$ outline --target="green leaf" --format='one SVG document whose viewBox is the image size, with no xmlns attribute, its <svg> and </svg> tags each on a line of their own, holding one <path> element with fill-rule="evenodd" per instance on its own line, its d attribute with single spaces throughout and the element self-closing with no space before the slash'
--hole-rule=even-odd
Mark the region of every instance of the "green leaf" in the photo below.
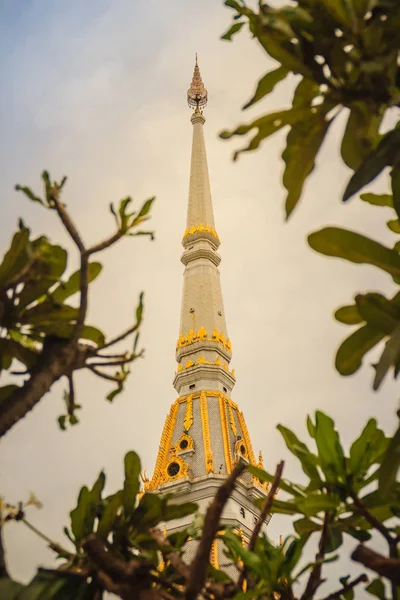
<svg viewBox="0 0 400 600">
<path fill-rule="evenodd" d="M 397 365 L 400 358 L 400 323 L 395 329 L 386 344 L 383 352 L 376 366 L 376 371 L 373 384 L 373 389 L 377 391 L 385 376 L 392 365 Z"/>
<path fill-rule="evenodd" d="M 375 579 L 364 589 L 371 595 L 376 597 L 380 600 L 386 600 L 385 592 L 385 588 L 384 584 L 381 579 Z"/>
<path fill-rule="evenodd" d="M 0 287 L 5 288 L 8 281 L 18 275 L 20 269 L 24 267 L 28 259 L 27 250 L 30 244 L 29 239 L 29 229 L 25 228 L 14 234 L 9 250 L 6 253 L 0 266 Z"/>
<path fill-rule="evenodd" d="M 355 529 L 349 528 L 351 529 L 346 529 L 345 531 L 354 538 L 361 542 L 365 542 L 371 539 L 371 534 L 364 530 L 360 529 Z"/>
<path fill-rule="evenodd" d="M 279 488 L 288 493 L 294 496 L 306 495 L 303 487 L 292 483 L 287 481 L 288 480 L 281 479 L 279 484 Z M 265 482 L 267 481 L 271 483 L 274 481 L 274 476 L 260 468 L 253 465 L 247 465 L 247 471 L 259 479 L 260 482 Z"/>
<path fill-rule="evenodd" d="M 35 195 L 29 187 L 23 186 L 17 184 L 15 187 L 16 191 L 20 191 L 24 193 L 29 199 L 35 202 L 37 202 L 44 206 L 45 206 L 45 204 L 43 200 L 39 197 Z"/>
<path fill-rule="evenodd" d="M 62 306 L 55 305 L 50 301 L 45 301 L 28 309 L 24 310 L 19 319 L 21 323 L 34 325 L 36 327 L 40 330 L 41 326 L 57 324 L 59 320 L 73 321 L 77 319 L 79 311 L 79 309 L 65 304 L 61 305 Z"/>
<path fill-rule="evenodd" d="M 341 546 L 343 542 L 343 537 L 342 533 L 338 527 L 334 525 L 330 525 L 327 529 L 327 536 L 326 547 L 325 549 L 327 553 L 333 552 Z"/>
<path fill-rule="evenodd" d="M 373 265 L 387 272 L 396 278 L 400 278 L 400 255 L 394 250 L 390 249 L 371 239 L 352 231 L 334 227 L 328 227 L 308 235 L 308 242 L 312 249 L 322 254 L 345 259 L 355 263 L 361 263 Z"/>
<path fill-rule="evenodd" d="M 348 305 L 339 308 L 335 311 L 334 316 L 336 320 L 342 323 L 350 325 L 358 324 L 364 321 L 358 310 L 357 305 Z"/>
<path fill-rule="evenodd" d="M 320 411 L 316 411 L 316 426 L 315 439 L 318 450 L 320 465 L 326 477 L 327 481 L 334 482 L 344 483 L 346 476 L 344 451 L 343 451 L 338 434 L 334 427 L 334 423 L 332 419 Z"/>
<path fill-rule="evenodd" d="M 245 23 L 243 22 L 238 22 L 234 24 L 226 31 L 226 33 L 222 35 L 220 39 L 225 40 L 231 41 L 232 40 L 232 36 L 236 34 L 242 27 Z"/>
<path fill-rule="evenodd" d="M 320 483 L 320 478 L 317 466 L 317 457 L 309 451 L 308 447 L 302 442 L 298 438 L 292 431 L 282 425 L 278 425 L 277 428 L 283 437 L 288 448 L 298 459 L 301 463 L 304 472 L 310 479 L 312 483 Z"/>
<path fill-rule="evenodd" d="M 70 276 L 67 282 L 61 282 L 58 286 L 52 293 L 52 298 L 54 302 L 58 304 L 62 304 L 65 300 L 76 293 L 80 291 L 80 271 L 78 270 Z M 99 275 L 102 270 L 102 264 L 95 262 L 88 264 L 88 281 L 91 282 Z"/>
<path fill-rule="evenodd" d="M 256 91 L 252 97 L 242 108 L 243 111 L 256 103 L 260 100 L 266 95 L 273 91 L 276 85 L 281 81 L 288 75 L 289 71 L 284 67 L 281 66 L 276 69 L 268 73 L 261 78 L 257 85 Z"/>
<path fill-rule="evenodd" d="M 194 514 L 198 509 L 198 505 L 192 502 L 185 502 L 181 504 L 166 504 L 163 513 L 163 520 L 167 522 L 171 520 L 182 518 L 189 515 Z"/>
<path fill-rule="evenodd" d="M 372 464 L 370 461 L 375 455 L 374 451 L 381 441 L 384 436 L 383 432 L 377 428 L 377 424 L 376 420 L 372 418 L 367 423 L 358 439 L 354 441 L 350 449 L 350 454 L 348 464 L 348 470 L 353 476 L 359 478 L 364 476 L 367 472 Z"/>
<path fill-rule="evenodd" d="M 343 195 L 343 201 L 346 201 L 362 188 L 375 179 L 386 166 L 392 166 L 399 155 L 400 143 L 400 129 L 394 129 L 383 136 L 378 145 L 366 158 L 351 178 L 347 186 Z"/>
<path fill-rule="evenodd" d="M 353 22 L 352 17 L 354 16 L 354 12 L 351 3 L 346 0 L 320 0 L 323 5 L 333 18 L 337 20 L 341 26 L 342 26 L 346 29 L 350 28 Z"/>
<path fill-rule="evenodd" d="M 22 591 L 25 587 L 24 585 L 16 581 L 14 581 L 8 577 L 0 577 L 0 598 L 3 600 L 16 600 L 18 593 Z"/>
<path fill-rule="evenodd" d="M 22 308 L 41 298 L 60 278 L 66 269 L 67 263 L 67 251 L 59 246 L 50 244 L 46 238 L 43 236 L 32 242 L 32 246 L 33 252 L 36 257 L 29 274 L 29 278 L 19 296 L 19 306 Z"/>
<path fill-rule="evenodd" d="M 153 204 L 155 200 L 155 197 L 152 197 L 144 202 L 138 213 L 135 217 L 130 227 L 136 226 L 148 218 L 147 216 L 150 211 Z"/>
<path fill-rule="evenodd" d="M 60 338 L 70 339 L 73 334 L 75 329 L 75 324 L 59 321 L 61 322 L 55 322 L 48 325 L 40 325 L 39 328 L 42 333 L 54 335 Z M 98 347 L 102 347 L 105 342 L 105 338 L 104 333 L 95 327 L 87 325 L 85 325 L 82 330 L 80 337 L 80 339 L 89 340 L 95 343 Z"/>
<path fill-rule="evenodd" d="M 391 172 L 391 182 L 393 198 L 393 206 L 395 210 L 398 217 L 400 218 L 400 160 L 394 166 Z"/>
<path fill-rule="evenodd" d="M 390 442 L 383 459 L 379 474 L 379 491 L 382 497 L 387 497 L 392 487 L 395 483 L 397 474 L 400 467 L 400 427 L 399 427 Z"/>
<path fill-rule="evenodd" d="M 106 540 L 113 527 L 119 511 L 122 505 L 122 491 L 119 491 L 109 498 L 108 498 L 102 515 L 99 521 L 96 533 L 102 539 Z"/>
<path fill-rule="evenodd" d="M 14 600 L 69 600 L 73 598 L 75 600 L 94 600 L 97 588 L 96 584 L 87 583 L 86 578 L 83 578 L 80 574 L 66 573 L 61 570 L 55 570 L 39 569 L 36 575 L 32 580 L 18 595 Z"/>
<path fill-rule="evenodd" d="M 60 428 L 62 431 L 66 431 L 66 424 L 67 416 L 65 415 L 60 415 L 57 420 Z"/>
<path fill-rule="evenodd" d="M 316 516 L 322 512 L 330 512 L 336 510 L 340 501 L 338 497 L 333 495 L 321 494 L 314 493 L 316 494 L 308 494 L 305 498 L 296 498 L 296 505 L 301 512 L 308 517 Z"/>
<path fill-rule="evenodd" d="M 284 111 L 280 111 L 263 116 L 246 125 L 239 125 L 234 131 L 224 131 L 219 134 L 221 139 L 228 139 L 236 135 L 241 136 L 247 134 L 253 129 L 257 129 L 257 133 L 250 141 L 246 147 L 235 152 L 233 157 L 235 161 L 241 153 L 252 151 L 259 147 L 262 141 L 279 130 L 286 125 L 290 125 L 300 119 L 306 118 L 309 114 L 309 109 L 300 107 Z"/>
<path fill-rule="evenodd" d="M 315 438 L 315 425 L 309 415 L 307 415 L 307 418 L 306 423 L 308 432 L 310 436 L 310 437 Z"/>
<path fill-rule="evenodd" d="M 71 530 L 78 546 L 87 533 L 86 522 L 87 515 L 91 507 L 91 495 L 87 486 L 83 486 L 80 491 L 76 508 L 70 512 L 71 524 Z"/>
<path fill-rule="evenodd" d="M 384 206 L 393 208 L 393 196 L 388 194 L 380 194 L 366 193 L 360 195 L 360 199 L 372 205 L 379 206 Z"/>
<path fill-rule="evenodd" d="M 399 301 L 400 294 L 398 294 L 390 301 L 385 298 L 382 294 L 372 293 L 364 295 L 360 294 L 356 296 L 356 303 L 360 314 L 367 323 L 388 335 L 392 333 L 397 326 L 400 318 Z"/>
<path fill-rule="evenodd" d="M 336 368 L 340 374 L 346 376 L 355 373 L 361 366 L 363 356 L 385 337 L 385 334 L 376 328 L 369 325 L 364 325 L 343 341 L 336 354 L 335 363 Z"/>
<path fill-rule="evenodd" d="M 400 223 L 399 219 L 395 219 L 387 221 L 387 225 L 390 230 L 395 233 L 398 234 L 400 233 Z"/>
<path fill-rule="evenodd" d="M 293 525 L 296 532 L 300 535 L 317 531 L 319 531 L 322 529 L 322 525 L 319 524 L 306 517 L 304 517 L 295 521 L 294 521 Z"/>
<path fill-rule="evenodd" d="M 383 115 L 376 115 L 370 111 L 365 102 L 361 101 L 352 103 L 350 112 L 345 132 L 342 140 L 341 151 L 341 155 L 346 165 L 354 170 L 358 169 L 362 162 L 374 148 L 379 138 L 378 130 Z"/>
<path fill-rule="evenodd" d="M 325 115 L 318 111 L 314 113 L 309 111 L 308 116 L 292 125 L 292 127 L 287 137 L 287 144 L 282 156 L 286 166 L 283 177 L 283 183 L 288 192 L 285 205 L 286 211 L 286 218 L 289 218 L 301 195 L 303 185 L 308 176 L 314 169 L 316 157 L 330 125 L 330 121 L 326 120 Z"/>
<path fill-rule="evenodd" d="M 125 478 L 122 496 L 122 502 L 124 509 L 126 515 L 131 515 L 135 508 L 136 500 L 140 487 L 140 473 L 141 465 L 139 457 L 134 451 L 130 451 L 126 455 L 124 460 Z"/>
</svg>

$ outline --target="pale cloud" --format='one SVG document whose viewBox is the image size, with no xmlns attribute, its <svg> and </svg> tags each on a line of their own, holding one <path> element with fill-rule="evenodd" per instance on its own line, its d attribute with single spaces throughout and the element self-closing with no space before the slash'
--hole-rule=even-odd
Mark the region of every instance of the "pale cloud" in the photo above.
<svg viewBox="0 0 400 600">
<path fill-rule="evenodd" d="M 2 199 L 1 240 L 5 246 L 20 214 L 37 234 L 44 232 L 71 248 L 53 215 L 27 203 L 12 190 L 16 181 L 38 187 L 40 170 L 47 167 L 54 176 L 71 176 L 64 197 L 86 240 L 93 241 L 109 233 L 114 225 L 107 204 L 131 193 L 138 203 L 152 195 L 158 195 L 151 224 L 157 232 L 156 242 L 127 239 L 100 258 L 105 272 L 93 286 L 90 315 L 111 336 L 131 322 L 138 292 L 146 290 L 146 311 L 142 339 L 147 358 L 135 365 L 125 392 L 111 407 L 104 399 L 109 387 L 87 374 L 77 376 L 78 399 L 84 404 L 80 425 L 63 434 L 58 431 L 55 418 L 63 411 L 61 383 L 3 440 L 1 457 L 2 493 L 11 501 L 22 499 L 33 489 L 46 507 L 31 519 L 51 536 L 60 539 L 79 486 L 93 481 L 100 468 L 106 468 L 110 489 L 120 484 L 124 452 L 134 447 L 150 471 L 154 464 L 164 419 L 175 396 L 172 386 L 175 344 L 178 334 L 182 276 L 180 239 L 185 225 L 191 138 L 191 127 L 184 97 L 192 75 L 194 52 L 199 51 L 201 71 L 210 96 L 205 131 L 217 227 L 222 243 L 221 277 L 237 382 L 233 397 L 245 414 L 255 450 L 262 449 L 266 466 L 272 471 L 278 459 L 289 456 L 274 425 L 281 421 L 305 437 L 305 414 L 319 408 L 334 416 L 346 444 L 358 433 L 368 417 L 374 415 L 388 432 L 392 429 L 397 396 L 393 382 L 388 381 L 378 396 L 371 391 L 372 368 L 366 365 L 354 378 L 342 379 L 333 368 L 334 350 L 348 331 L 331 317 L 334 308 L 350 301 L 356 290 L 393 289 L 389 278 L 369 267 L 357 267 L 314 254 L 305 243 L 306 233 L 330 223 L 364 231 L 391 244 L 395 237 L 384 229 L 382 213 L 355 200 L 344 207 L 338 200 L 348 174 L 338 158 L 339 131 L 324 145 L 318 171 L 307 184 L 305 197 L 288 225 L 283 222 L 282 153 L 284 134 L 271 139 L 256 154 L 242 156 L 236 165 L 231 162 L 232 151 L 244 141 L 222 142 L 217 137 L 218 131 L 289 103 L 292 83 L 281 85 L 272 97 L 243 115 L 239 109 L 252 93 L 254 83 L 268 68 L 263 52 L 244 34 L 231 44 L 217 39 L 229 24 L 230 12 L 214 0 L 201 3 L 175 0 L 168 3 L 121 0 L 82 3 L 78 1 L 45 3 L 38 0 L 22 4 L 19 12 L 12 1 L 3 3 L 1 47 L 4 62 L 0 191 Z M 7 548 L 13 575 L 25 580 L 31 576 L 38 562 L 48 565 L 53 558 L 40 541 L 18 524 L 8 527 Z M 283 532 L 284 522 L 274 517 L 270 529 L 273 538 Z M 301 476 L 293 461 L 288 460 L 287 475 Z"/>
</svg>

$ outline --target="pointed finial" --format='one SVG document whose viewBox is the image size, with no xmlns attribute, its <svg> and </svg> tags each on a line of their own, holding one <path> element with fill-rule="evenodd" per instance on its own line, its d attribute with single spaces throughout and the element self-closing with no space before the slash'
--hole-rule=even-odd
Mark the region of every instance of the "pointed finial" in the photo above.
<svg viewBox="0 0 400 600">
<path fill-rule="evenodd" d="M 208 98 L 207 91 L 204 86 L 200 73 L 198 65 L 198 58 L 196 52 L 196 58 L 193 76 L 192 80 L 191 85 L 187 92 L 187 99 L 189 107 L 195 109 L 195 112 L 202 112 L 203 108 L 206 106 Z"/>
</svg>

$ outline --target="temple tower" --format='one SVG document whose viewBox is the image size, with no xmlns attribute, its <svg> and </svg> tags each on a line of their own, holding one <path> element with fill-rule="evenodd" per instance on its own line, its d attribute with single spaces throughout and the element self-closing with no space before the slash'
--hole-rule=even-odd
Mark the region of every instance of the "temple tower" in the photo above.
<svg viewBox="0 0 400 600">
<path fill-rule="evenodd" d="M 262 457 L 256 460 L 243 414 L 230 396 L 236 381 L 234 371 L 230 368 L 232 346 L 228 335 L 220 281 L 219 267 L 221 258 L 217 251 L 221 243 L 215 225 L 203 129 L 205 122 L 203 110 L 207 102 L 207 92 L 202 81 L 196 57 L 193 79 L 187 94 L 188 104 L 193 110 L 191 121 L 193 129 L 191 164 L 186 227 L 182 240 L 184 250 L 181 259 L 185 268 L 181 309 L 180 330 L 176 348 L 177 369 L 173 384 L 179 396 L 171 407 L 164 426 L 152 480 L 145 480 L 145 490 L 174 494 L 176 502 L 195 501 L 204 512 L 222 483 L 238 460 L 262 467 Z M 239 481 L 223 515 L 223 522 L 236 528 L 245 540 L 249 539 L 258 513 L 251 500 L 266 494 L 267 486 L 246 473 Z M 167 524 L 170 532 L 187 526 L 192 517 Z M 215 567 L 220 563 L 220 549 L 215 548 L 212 558 Z"/>
</svg>

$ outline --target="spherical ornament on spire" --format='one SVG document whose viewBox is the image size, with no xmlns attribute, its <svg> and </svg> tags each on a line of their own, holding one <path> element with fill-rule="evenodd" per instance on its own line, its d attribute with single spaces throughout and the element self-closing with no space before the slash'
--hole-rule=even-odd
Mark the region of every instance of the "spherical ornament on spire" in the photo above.
<svg viewBox="0 0 400 600">
<path fill-rule="evenodd" d="M 208 98 L 207 90 L 205 88 L 201 77 L 196 54 L 196 61 L 192 80 L 191 85 L 187 92 L 187 99 L 189 107 L 195 109 L 195 112 L 202 112 L 203 108 L 206 106 Z"/>
</svg>

